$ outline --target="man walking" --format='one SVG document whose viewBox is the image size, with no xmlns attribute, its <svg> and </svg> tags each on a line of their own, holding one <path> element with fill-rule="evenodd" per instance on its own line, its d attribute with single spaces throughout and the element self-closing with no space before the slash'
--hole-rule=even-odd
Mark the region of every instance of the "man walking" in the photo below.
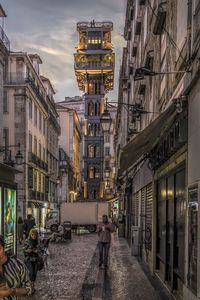
<svg viewBox="0 0 200 300">
<path fill-rule="evenodd" d="M 28 271 L 24 263 L 20 260 L 16 258 L 12 257 L 13 258 L 7 257 L 7 256 L 5 252 L 5 245 L 4 241 L 3 236 L 0 235 L 0 299 L 11 300 L 17 300 L 19 295 L 20 296 L 32 295 L 32 290 L 31 283 L 29 277 Z"/>
<path fill-rule="evenodd" d="M 103 218 L 103 222 L 98 224 L 97 230 L 99 238 L 99 267 L 101 267 L 103 263 L 104 265 L 104 269 L 108 268 L 108 258 L 111 240 L 111 232 L 114 232 L 114 227 L 112 223 L 108 221 L 108 217 L 107 215 L 103 215 L 102 220 Z"/>
</svg>

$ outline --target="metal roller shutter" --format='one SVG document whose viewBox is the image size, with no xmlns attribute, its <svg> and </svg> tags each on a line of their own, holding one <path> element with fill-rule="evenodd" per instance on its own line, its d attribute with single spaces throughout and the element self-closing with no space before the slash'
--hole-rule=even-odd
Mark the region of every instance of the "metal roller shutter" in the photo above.
<svg viewBox="0 0 200 300">
<path fill-rule="evenodd" d="M 152 230 L 152 203 L 153 199 L 152 188 L 152 184 L 148 184 L 146 188 L 146 197 L 145 214 L 146 218 L 145 227 L 145 234 L 146 246 L 147 246 L 149 250 L 151 250 L 152 242 L 151 244 Z"/>
</svg>

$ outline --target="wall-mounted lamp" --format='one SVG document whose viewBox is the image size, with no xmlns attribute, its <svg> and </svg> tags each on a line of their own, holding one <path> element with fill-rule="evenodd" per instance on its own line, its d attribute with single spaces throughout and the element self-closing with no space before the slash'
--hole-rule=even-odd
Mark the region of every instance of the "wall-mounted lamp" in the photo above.
<svg viewBox="0 0 200 300">
<path fill-rule="evenodd" d="M 135 81 L 143 80 L 145 76 L 151 76 L 170 74 L 188 73 L 191 73 L 191 71 L 189 70 L 176 71 L 162 72 L 157 72 L 144 67 L 140 67 L 142 68 L 137 68 L 135 72 L 134 78 L 134 82 Z"/>
</svg>

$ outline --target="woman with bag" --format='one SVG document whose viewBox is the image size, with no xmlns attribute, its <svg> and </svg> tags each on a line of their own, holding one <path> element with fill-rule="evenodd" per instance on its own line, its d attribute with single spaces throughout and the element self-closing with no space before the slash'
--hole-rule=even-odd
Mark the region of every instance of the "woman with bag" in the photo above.
<svg viewBox="0 0 200 300">
<path fill-rule="evenodd" d="M 42 258 L 41 253 L 41 249 L 39 243 L 39 238 L 38 231 L 34 228 L 30 230 L 29 235 L 24 244 L 23 251 L 24 251 L 25 259 L 25 263 L 29 271 L 29 273 L 30 279 L 32 283 L 32 287 L 35 292 L 34 283 L 36 280 L 37 275 L 37 271 L 41 270 L 42 269 L 44 264 Z"/>
</svg>

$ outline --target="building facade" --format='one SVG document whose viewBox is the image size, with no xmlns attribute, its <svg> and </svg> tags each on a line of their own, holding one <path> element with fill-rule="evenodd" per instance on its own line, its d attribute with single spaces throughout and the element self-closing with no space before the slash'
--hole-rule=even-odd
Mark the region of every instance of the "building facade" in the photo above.
<svg viewBox="0 0 200 300">
<path fill-rule="evenodd" d="M 86 200 L 93 201 L 103 199 L 104 193 L 103 159 L 104 149 L 103 134 L 100 125 L 100 117 L 104 110 L 104 94 L 113 88 L 114 66 L 114 55 L 112 50 L 111 37 L 111 32 L 113 28 L 112 22 L 93 22 L 81 22 L 77 23 L 77 29 L 79 33 L 79 42 L 76 48 L 78 53 L 74 54 L 75 64 L 74 66 L 77 79 L 80 90 L 84 92 L 85 112 L 86 125 L 85 125 L 84 148 L 84 199 Z"/>
<path fill-rule="evenodd" d="M 23 164 L 16 166 L 21 173 L 15 176 L 18 184 L 18 215 L 26 218 L 27 214 L 31 214 L 35 217 L 37 225 L 43 227 L 46 214 L 48 210 L 56 207 L 57 198 L 57 194 L 56 190 L 57 186 L 56 180 L 58 176 L 58 136 L 60 132 L 60 127 L 57 120 L 58 116 L 55 108 L 55 104 L 53 99 L 54 91 L 49 80 L 40 75 L 39 66 L 42 62 L 40 58 L 37 54 L 31 55 L 21 52 L 10 52 L 6 69 L 6 74 L 4 86 L 4 110 L 3 117 L 4 139 L 4 144 L 15 145 L 19 145 L 24 160 Z M 15 164 L 14 157 L 18 150 L 14 148 L 8 151 L 6 159 L 8 164 Z"/>
<path fill-rule="evenodd" d="M 56 103 L 59 104 L 63 106 L 63 107 L 67 107 L 67 108 L 75 110 L 79 118 L 79 120 L 82 127 L 84 125 L 85 117 L 85 106 L 84 99 L 80 96 L 76 96 L 74 97 L 65 97 L 65 99 L 66 100 L 62 101 Z"/>
<path fill-rule="evenodd" d="M 82 189 L 82 130 L 80 122 L 77 114 L 75 110 L 65 107 L 60 104 L 56 104 L 56 108 L 59 116 L 61 129 L 61 134 L 59 140 L 59 145 L 63 150 L 69 157 L 71 165 L 73 169 L 73 188 L 69 192 L 69 198 L 65 200 L 71 202 L 75 201 L 81 197 Z"/>
<path fill-rule="evenodd" d="M 115 177 L 115 151 L 114 144 L 115 128 L 115 124 L 117 109 L 116 105 L 112 105 L 111 103 L 107 105 L 107 108 L 110 114 L 112 121 L 111 125 L 110 130 L 109 132 L 104 133 L 104 184 L 105 182 L 104 189 L 104 199 L 106 200 L 110 200 L 114 198 L 115 190 L 115 183 L 114 185 Z"/>
<path fill-rule="evenodd" d="M 200 270 L 199 259 L 200 255 L 199 232 L 199 212 L 198 208 L 199 196 L 198 190 L 199 166 L 197 155 L 199 130 L 198 125 L 198 118 L 199 106 L 197 102 L 199 91 L 198 85 L 199 77 L 199 66 L 197 62 L 199 49 L 199 21 L 200 1 L 140 1 L 128 0 L 124 34 L 127 44 L 123 52 L 122 66 L 120 73 L 119 100 L 115 141 L 118 164 L 117 178 L 119 190 L 123 191 L 125 195 L 124 200 L 125 234 L 134 253 L 141 256 L 154 274 L 159 277 L 167 289 L 171 291 L 177 299 L 198 299 L 200 293 L 199 278 Z M 138 244 L 132 243 L 132 235 L 137 235 Z"/>
</svg>

